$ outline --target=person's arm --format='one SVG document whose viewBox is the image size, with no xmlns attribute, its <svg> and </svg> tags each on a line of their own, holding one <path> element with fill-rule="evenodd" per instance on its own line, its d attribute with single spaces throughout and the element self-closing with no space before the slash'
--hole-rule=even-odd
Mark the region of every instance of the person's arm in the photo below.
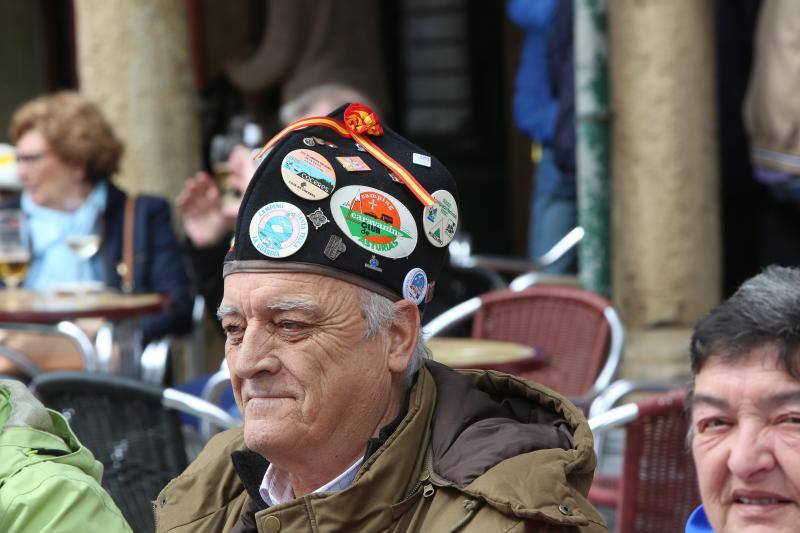
<svg viewBox="0 0 800 533">
<path fill-rule="evenodd" d="M 221 326 L 215 317 L 216 311 L 221 301 L 223 294 L 223 280 L 222 276 L 223 262 L 229 248 L 233 232 L 227 234 L 214 245 L 201 248 L 194 247 L 189 240 L 186 247 L 192 271 L 194 286 L 197 292 L 204 297 L 207 312 L 214 320 L 221 332 Z"/>
<path fill-rule="evenodd" d="M 44 461 L 27 467 L 6 479 L 0 490 L 0 531 L 12 533 L 105 533 L 132 532 L 130 527 L 111 498 L 94 478 L 75 467 L 52 461 Z"/>
</svg>

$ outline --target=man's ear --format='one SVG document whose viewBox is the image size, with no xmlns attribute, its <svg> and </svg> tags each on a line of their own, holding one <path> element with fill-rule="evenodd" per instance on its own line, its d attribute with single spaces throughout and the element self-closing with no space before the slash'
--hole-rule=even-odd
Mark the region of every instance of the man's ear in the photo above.
<svg viewBox="0 0 800 533">
<path fill-rule="evenodd" d="M 395 318 L 389 329 L 388 335 L 390 344 L 388 365 L 391 372 L 397 374 L 402 374 L 406 369 L 416 346 L 420 328 L 420 315 L 419 310 L 415 304 L 408 300 L 401 300 L 394 303 L 395 311 Z"/>
</svg>

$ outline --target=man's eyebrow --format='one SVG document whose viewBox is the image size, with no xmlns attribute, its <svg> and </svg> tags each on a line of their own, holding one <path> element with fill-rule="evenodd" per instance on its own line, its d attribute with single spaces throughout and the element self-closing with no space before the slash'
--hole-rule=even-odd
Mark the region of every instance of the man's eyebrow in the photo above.
<svg viewBox="0 0 800 533">
<path fill-rule="evenodd" d="M 311 311 L 315 312 L 319 310 L 319 306 L 314 302 L 308 299 L 300 298 L 287 298 L 273 301 L 264 306 L 266 309 L 280 311 L 290 311 L 294 310 Z"/>
<path fill-rule="evenodd" d="M 216 312 L 216 316 L 219 321 L 221 321 L 227 316 L 234 314 L 239 314 L 238 309 L 233 306 L 224 305 L 220 305 Z"/>
</svg>

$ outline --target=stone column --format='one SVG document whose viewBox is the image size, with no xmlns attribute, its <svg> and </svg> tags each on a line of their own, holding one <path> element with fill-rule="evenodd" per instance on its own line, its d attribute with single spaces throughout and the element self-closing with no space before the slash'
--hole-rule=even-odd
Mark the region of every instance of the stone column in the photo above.
<svg viewBox="0 0 800 533">
<path fill-rule="evenodd" d="M 686 353 L 693 323 L 719 301 L 721 289 L 721 259 L 715 88 L 714 2 L 710 0 L 677 0 L 663 1 L 613 0 L 610 5 L 610 43 L 613 128 L 612 147 L 613 196 L 613 277 L 614 299 L 629 330 L 629 341 L 622 372 L 625 377 L 654 379 L 680 376 L 688 374 Z"/>
<path fill-rule="evenodd" d="M 196 94 L 193 84 L 185 2 L 172 0 L 75 0 L 77 55 L 80 90 L 101 107 L 126 145 L 120 174 L 114 181 L 129 191 L 158 194 L 174 200 L 185 179 L 199 169 L 200 161 L 199 120 L 196 105 Z"/>
</svg>

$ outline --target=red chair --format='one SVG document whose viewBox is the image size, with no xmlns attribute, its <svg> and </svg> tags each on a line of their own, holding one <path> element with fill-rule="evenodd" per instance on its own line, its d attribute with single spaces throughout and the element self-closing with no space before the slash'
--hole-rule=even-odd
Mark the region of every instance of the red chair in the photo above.
<svg viewBox="0 0 800 533">
<path fill-rule="evenodd" d="M 508 341 L 529 345 L 544 351 L 548 359 L 548 365 L 529 371 L 520 371 L 518 375 L 545 385 L 567 396 L 580 405 L 586 405 L 593 397 L 610 384 L 620 363 L 624 342 L 624 329 L 616 312 L 608 301 L 601 296 L 574 286 L 550 285 L 534 285 L 521 291 L 507 290 L 493 291 L 466 301 L 432 320 L 425 328 L 427 339 L 472 316 L 472 338 Z"/>
<path fill-rule="evenodd" d="M 684 411 L 685 389 L 679 389 L 657 395 L 636 403 L 627 404 L 590 418 L 590 427 L 598 440 L 609 430 L 625 426 L 626 431 L 621 478 L 614 480 L 597 476 L 588 497 L 594 504 L 616 507 L 616 532 L 621 533 L 671 533 L 682 530 L 690 514 L 700 503 L 696 474 L 686 444 L 688 426 Z"/>
</svg>

